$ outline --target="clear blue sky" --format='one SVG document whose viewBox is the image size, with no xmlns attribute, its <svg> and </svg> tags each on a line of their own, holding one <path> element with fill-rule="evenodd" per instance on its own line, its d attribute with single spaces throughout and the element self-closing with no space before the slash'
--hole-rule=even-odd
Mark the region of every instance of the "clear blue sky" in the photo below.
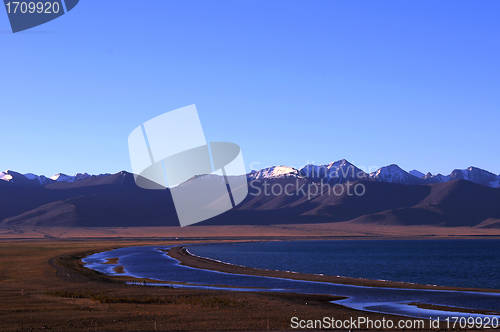
<svg viewBox="0 0 500 332">
<path fill-rule="evenodd" d="M 72 11 L 58 19 L 25 32 L 11 34 L 6 11 L 0 9 L 0 169 L 51 175 L 61 172 L 72 174 L 79 172 L 100 173 L 130 170 L 127 142 L 128 135 L 136 126 L 167 111 L 196 103 L 207 141 L 229 141 L 240 144 L 248 171 L 252 162 L 261 167 L 279 164 L 300 167 L 308 163 L 323 164 L 344 158 L 359 166 L 382 166 L 395 163 L 407 170 L 448 174 L 455 168 L 465 168 L 472 165 L 500 173 L 499 152 L 500 100 L 500 1 L 168 1 L 82 0 Z"/>
</svg>

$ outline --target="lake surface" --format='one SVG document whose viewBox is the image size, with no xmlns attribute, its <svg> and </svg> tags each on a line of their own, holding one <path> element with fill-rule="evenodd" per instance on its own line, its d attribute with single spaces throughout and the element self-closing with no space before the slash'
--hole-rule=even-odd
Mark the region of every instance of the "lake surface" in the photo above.
<svg viewBox="0 0 500 332">
<path fill-rule="evenodd" d="M 119 265 L 123 266 L 127 275 L 131 276 L 172 282 L 174 287 L 211 288 L 216 289 L 277 291 L 310 294 L 327 294 L 344 296 L 348 299 L 336 302 L 347 307 L 363 310 L 397 314 L 415 317 L 431 317 L 444 319 L 451 316 L 470 317 L 463 313 L 419 309 L 408 303 L 417 302 L 454 307 L 468 308 L 500 312 L 500 293 L 486 293 L 447 291 L 400 289 L 373 287 L 366 287 L 265 277 L 241 275 L 192 268 L 179 265 L 178 261 L 169 257 L 163 250 L 168 250 L 169 246 L 144 246 L 123 248 L 91 255 L 83 259 L 85 266 L 110 275 L 116 274 L 112 269 Z M 252 248 L 260 250 L 264 256 L 270 259 L 273 255 L 269 250 L 269 245 L 279 244 L 270 242 L 268 243 L 255 243 L 243 245 L 206 245 L 200 246 L 188 245 L 189 251 L 195 251 L 199 254 L 201 248 L 223 252 L 235 248 L 248 253 Z M 280 251 L 285 249 L 281 246 L 314 246 L 314 243 L 298 242 L 281 243 Z M 104 264 L 108 258 L 119 258 L 118 264 Z M 309 257 L 309 261 L 315 264 L 316 259 Z M 274 259 L 283 263 L 285 255 L 280 259 Z M 474 317 L 484 315 L 470 314 Z M 321 247 L 328 244 L 321 242 Z M 317 253 L 317 257 L 325 254 Z M 272 265 L 275 269 L 279 265 Z"/>
<path fill-rule="evenodd" d="M 473 288 L 500 289 L 500 240 L 348 240 L 342 241 L 335 240 L 331 241 L 282 241 L 250 243 L 219 244 L 196 246 L 192 245 L 187 248 L 192 254 L 238 265 L 266 269 L 371 279 L 396 281 L 423 284 Z"/>
</svg>

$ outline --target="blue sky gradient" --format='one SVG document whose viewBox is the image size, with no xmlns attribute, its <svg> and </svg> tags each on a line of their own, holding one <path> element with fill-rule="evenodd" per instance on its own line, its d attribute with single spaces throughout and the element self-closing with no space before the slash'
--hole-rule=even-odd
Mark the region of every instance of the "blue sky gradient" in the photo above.
<svg viewBox="0 0 500 332">
<path fill-rule="evenodd" d="M 6 12 L 0 9 L 0 143 L 0 168 L 51 176 L 57 173 L 112 173 L 130 169 L 127 142 L 128 135 L 135 127 L 162 113 L 192 104 L 197 106 L 207 141 L 230 141 L 241 146 L 247 169 L 278 165 L 301 167 L 308 163 L 323 164 L 344 158 L 361 167 L 379 167 L 395 163 L 407 170 L 448 174 L 455 168 L 475 166 L 499 173 L 500 77 L 500 2 L 496 1 L 201 1 L 166 1 L 82 0 L 71 12 L 49 23 L 12 35 Z"/>
</svg>

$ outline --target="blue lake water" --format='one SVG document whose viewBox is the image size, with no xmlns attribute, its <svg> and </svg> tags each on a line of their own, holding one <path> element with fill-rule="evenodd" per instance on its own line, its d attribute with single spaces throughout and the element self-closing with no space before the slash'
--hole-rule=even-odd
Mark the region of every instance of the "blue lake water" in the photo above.
<svg viewBox="0 0 500 332">
<path fill-rule="evenodd" d="M 428 317 L 444 319 L 451 316 L 473 317 L 482 315 L 419 309 L 407 303 L 417 302 L 455 307 L 468 308 L 500 312 L 500 293 L 486 293 L 469 292 L 401 289 L 374 287 L 365 287 L 254 276 L 239 275 L 192 268 L 179 265 L 178 261 L 169 257 L 163 250 L 167 250 L 169 246 L 147 246 L 143 247 L 128 247 L 91 255 L 83 259 L 87 267 L 112 275 L 114 267 L 118 265 L 124 266 L 126 274 L 130 276 L 180 283 L 185 285 L 174 285 L 174 287 L 193 287 L 240 290 L 255 290 L 293 292 L 308 294 L 328 294 L 348 297 L 338 303 L 351 308 L 363 310 L 398 314 L 415 317 Z M 312 240 L 307 242 L 253 243 L 248 244 L 187 246 L 192 253 L 201 254 L 203 250 L 212 250 L 210 256 L 206 251 L 204 256 L 235 263 L 264 268 L 294 270 L 302 272 L 327 274 L 325 263 L 316 265 L 320 256 L 327 256 L 323 250 L 308 258 L 313 267 L 310 271 L 304 262 L 293 268 L 288 263 L 298 260 L 300 256 L 288 255 L 285 247 L 289 246 L 298 248 L 317 245 Z M 274 261 L 276 265 L 269 266 L 261 265 L 260 260 L 253 263 L 244 260 L 244 256 L 263 256 L 268 258 L 261 261 Z M 119 257 L 119 264 L 104 264 L 107 258 Z M 220 256 L 217 252 L 221 253 L 231 251 L 236 256 Z M 356 247 L 356 242 L 367 242 L 365 241 L 353 241 L 349 244 Z M 347 275 L 345 273 L 330 273 L 336 275 Z M 374 277 L 374 279 L 391 279 L 387 278 Z M 349 242 L 347 241 L 327 241 L 331 242 Z M 301 249 L 289 249 L 293 252 Z M 317 271 L 314 266 L 323 269 Z M 319 246 L 329 245 L 325 242 Z M 300 266 L 307 269 L 301 271 Z M 366 245 L 361 243 L 358 248 Z M 298 258 L 287 259 L 293 256 Z M 423 282 L 432 284 L 436 282 Z"/>
<path fill-rule="evenodd" d="M 500 240 L 349 240 L 343 241 L 336 240 L 332 241 L 280 241 L 251 243 L 219 244 L 196 246 L 188 246 L 188 250 L 193 254 L 234 264 L 257 268 L 359 278 L 396 281 L 423 284 L 473 288 L 500 289 Z"/>
</svg>

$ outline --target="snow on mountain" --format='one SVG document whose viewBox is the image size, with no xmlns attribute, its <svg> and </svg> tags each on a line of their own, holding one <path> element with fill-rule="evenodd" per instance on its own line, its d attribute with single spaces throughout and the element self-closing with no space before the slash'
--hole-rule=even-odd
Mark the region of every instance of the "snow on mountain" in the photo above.
<svg viewBox="0 0 500 332">
<path fill-rule="evenodd" d="M 300 169 L 299 174 L 303 177 L 318 181 L 323 180 L 330 183 L 343 183 L 349 180 L 356 180 L 366 178 L 369 176 L 360 169 L 355 166 L 344 159 L 328 164 L 322 165 L 315 165 L 309 164 Z"/>
<path fill-rule="evenodd" d="M 9 170 L 0 173 L 0 180 L 1 180 L 13 183 L 21 183 L 33 185 L 40 185 L 44 186 L 56 182 L 75 182 L 83 180 L 92 177 L 101 177 L 110 175 L 109 173 L 96 175 L 91 175 L 87 173 L 79 173 L 73 176 L 69 176 L 62 173 L 60 173 L 49 178 L 43 175 L 38 175 L 31 173 L 22 174 Z"/>
<path fill-rule="evenodd" d="M 49 178 L 57 182 L 68 182 L 67 180 L 73 177 L 71 177 L 63 173 L 59 173 Z"/>
<path fill-rule="evenodd" d="M 449 175 L 447 176 L 440 174 L 433 175 L 433 174 L 429 172 L 422 178 L 428 183 L 441 183 L 445 182 L 450 181 L 450 177 Z"/>
<path fill-rule="evenodd" d="M 363 171 L 346 160 L 343 159 L 332 163 L 323 165 L 315 165 L 309 164 L 298 170 L 292 167 L 284 166 L 274 166 L 251 172 L 247 174 L 247 180 L 255 180 L 281 178 L 288 177 L 307 178 L 316 182 L 323 181 L 331 184 L 342 183 L 369 178 L 377 181 L 404 184 L 424 184 L 441 183 L 458 179 L 466 180 L 487 186 L 496 188 L 500 187 L 500 176 L 479 168 L 474 167 L 470 167 L 466 169 L 456 169 L 449 175 L 444 175 L 440 174 L 434 175 L 430 173 L 424 174 L 414 169 L 408 173 L 395 164 L 390 165 L 383 167 L 372 173 L 368 174 Z M 91 178 L 97 178 L 112 175 L 107 173 L 106 174 L 92 175 L 85 173 L 78 173 L 72 176 L 60 173 L 48 178 L 43 175 L 37 175 L 32 173 L 22 174 L 9 170 L 0 173 L 0 180 L 13 183 L 35 185 L 47 185 L 56 182 L 63 182 L 72 183 Z"/>
<path fill-rule="evenodd" d="M 467 180 L 473 182 L 483 185 L 488 186 L 492 182 L 493 182 L 497 179 L 496 175 L 488 171 L 478 168 L 472 166 L 464 170 L 455 169 L 450 175 L 450 180 L 461 179 Z"/>
<path fill-rule="evenodd" d="M 66 182 L 71 183 L 83 180 L 92 177 L 101 177 L 106 176 L 111 174 L 108 173 L 96 175 L 91 175 L 87 173 L 77 173 L 77 174 L 73 176 L 69 176 L 63 173 L 59 173 L 49 178 L 52 180 L 58 182 Z"/>
<path fill-rule="evenodd" d="M 323 165 L 317 165 L 309 164 L 298 170 L 294 168 L 285 166 L 274 166 L 251 172 L 247 175 L 248 180 L 255 180 L 286 177 L 301 177 L 310 179 L 314 181 L 324 181 L 331 184 L 368 178 L 374 179 L 378 181 L 412 185 L 439 183 L 446 182 L 458 179 L 463 179 L 487 186 L 494 187 L 500 187 L 500 177 L 490 172 L 474 167 L 470 167 L 464 170 L 454 170 L 451 174 L 446 176 L 441 174 L 433 175 L 430 173 L 424 174 L 416 170 L 407 172 L 395 164 L 385 166 L 374 172 L 367 174 L 346 160 L 344 159 L 332 163 Z"/>
<path fill-rule="evenodd" d="M 292 167 L 282 166 L 275 166 L 262 169 L 262 170 L 250 172 L 247 176 L 248 180 L 258 180 L 265 179 L 289 177 L 308 178 L 315 181 L 322 181 L 332 183 L 343 183 L 349 180 L 356 180 L 369 177 L 368 175 L 361 170 L 344 159 L 332 163 L 323 165 L 315 165 L 309 164 L 298 170 Z"/>
<path fill-rule="evenodd" d="M 51 177 L 51 179 L 57 182 L 66 182 L 70 183 L 78 181 L 92 176 L 87 173 L 77 173 L 77 174 L 73 176 L 69 176 L 63 173 L 59 173 Z"/>
<path fill-rule="evenodd" d="M 414 169 L 414 170 L 409 171 L 408 173 L 418 178 L 422 178 L 426 175 L 425 174 L 419 171 Z"/>
<path fill-rule="evenodd" d="M 298 176 L 300 172 L 296 169 L 291 167 L 283 166 L 272 166 L 258 171 L 254 171 L 250 172 L 247 176 L 248 180 L 257 180 L 273 178 L 277 178 L 293 176 Z"/>
<path fill-rule="evenodd" d="M 0 172 L 0 180 L 3 180 L 8 182 L 12 180 L 13 178 L 13 176 L 7 172 L 10 172 L 7 170 L 3 172 Z"/>
<path fill-rule="evenodd" d="M 386 182 L 404 184 L 423 184 L 425 181 L 416 177 L 405 171 L 395 164 L 391 164 L 391 165 L 383 167 L 372 173 L 370 173 L 369 177 L 375 179 L 379 181 Z"/>
<path fill-rule="evenodd" d="M 31 173 L 22 174 L 30 180 L 34 180 L 38 181 L 38 183 L 42 185 L 46 185 L 54 182 L 52 179 L 48 178 L 43 175 L 38 175 Z"/>
<path fill-rule="evenodd" d="M 39 182 L 38 181 L 34 179 L 30 179 L 22 174 L 14 171 L 8 170 L 5 171 L 0 173 L 0 180 L 2 180 L 13 183 L 20 184 L 31 184 L 31 185 L 35 184 L 39 184 Z"/>
<path fill-rule="evenodd" d="M 459 179 L 467 180 L 475 183 L 487 186 L 494 186 L 498 178 L 495 174 L 485 170 L 471 166 L 466 169 L 455 169 L 450 175 L 446 176 L 441 174 L 433 175 L 429 173 L 424 176 L 424 179 L 429 183 L 441 183 L 454 180 Z"/>
</svg>

